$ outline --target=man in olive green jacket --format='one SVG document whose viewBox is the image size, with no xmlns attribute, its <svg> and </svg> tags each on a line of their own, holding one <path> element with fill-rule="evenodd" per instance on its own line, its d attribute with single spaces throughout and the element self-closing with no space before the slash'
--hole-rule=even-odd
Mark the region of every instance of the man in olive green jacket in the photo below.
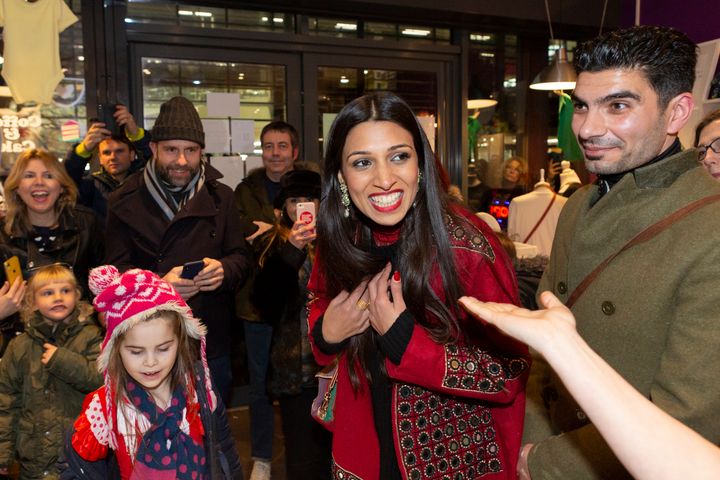
<svg viewBox="0 0 720 480">
<path fill-rule="evenodd" d="M 565 302 L 587 275 L 641 231 L 693 201 L 720 194 L 720 185 L 698 166 L 696 150 L 682 151 L 676 134 L 689 119 L 693 106 L 692 90 L 696 55 L 695 46 L 682 33 L 666 28 L 644 26 L 613 32 L 586 43 L 576 50 L 574 63 L 579 75 L 574 93 L 575 111 L 572 127 L 583 149 L 588 170 L 598 175 L 598 182 L 575 193 L 562 210 L 548 266 L 538 292 L 549 290 Z M 717 245 L 717 234 L 720 230 L 720 201 L 692 212 L 646 242 L 630 248 L 613 259 L 571 307 L 580 333 L 590 346 L 636 388 L 664 410 L 715 443 L 720 442 L 720 371 L 716 366 L 720 357 L 720 249 Z M 618 479 L 631 478 L 557 378 L 537 362 L 528 391 L 541 393 L 541 398 L 529 398 L 524 442 L 519 468 L 520 479 Z"/>
</svg>

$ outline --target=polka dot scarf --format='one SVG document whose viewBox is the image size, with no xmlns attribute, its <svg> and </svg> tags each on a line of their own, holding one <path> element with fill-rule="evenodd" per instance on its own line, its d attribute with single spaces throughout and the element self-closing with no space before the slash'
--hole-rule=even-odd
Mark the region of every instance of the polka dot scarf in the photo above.
<svg viewBox="0 0 720 480">
<path fill-rule="evenodd" d="M 134 404 L 138 411 L 148 419 L 151 425 L 143 436 L 137 451 L 131 480 L 152 478 L 157 480 L 176 479 L 204 480 L 209 478 L 207 471 L 205 452 L 203 444 L 195 442 L 192 437 L 182 431 L 183 413 L 187 405 L 185 396 L 180 388 L 175 388 L 169 407 L 164 411 L 159 408 L 144 389 L 129 381 L 127 387 L 128 398 Z"/>
</svg>

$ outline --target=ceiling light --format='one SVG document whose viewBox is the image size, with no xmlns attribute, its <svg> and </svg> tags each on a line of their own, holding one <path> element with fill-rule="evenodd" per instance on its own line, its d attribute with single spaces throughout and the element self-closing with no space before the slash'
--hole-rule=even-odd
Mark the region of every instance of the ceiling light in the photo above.
<svg viewBox="0 0 720 480">
<path fill-rule="evenodd" d="M 494 106 L 499 102 L 495 99 L 489 98 L 481 98 L 479 99 L 469 99 L 467 103 L 467 107 L 469 110 L 486 108 Z"/>
<path fill-rule="evenodd" d="M 472 110 L 486 108 L 495 106 L 498 102 L 492 95 L 489 90 L 490 89 L 479 87 L 474 85 L 470 89 L 468 97 L 467 106 L 468 110 Z"/>
<path fill-rule="evenodd" d="M 431 34 L 431 30 L 412 29 L 408 28 L 407 29 L 403 29 L 401 33 L 404 35 L 417 36 L 427 36 Z"/>
<path fill-rule="evenodd" d="M 178 10 L 178 15 L 189 16 L 193 16 L 193 11 L 183 10 Z"/>
<path fill-rule="evenodd" d="M 214 15 L 210 12 L 201 11 L 197 11 L 193 14 L 196 16 L 201 17 L 211 17 Z"/>
<path fill-rule="evenodd" d="M 575 88 L 577 75 L 573 66 L 567 61 L 567 53 L 565 47 L 561 47 L 557 51 L 552 63 L 545 67 L 534 79 L 530 86 L 531 89 L 552 91 L 563 90 L 571 90 Z"/>
<path fill-rule="evenodd" d="M 191 82 L 195 85 L 200 85 L 201 83 L 201 81 L 199 80 L 194 80 Z"/>
<path fill-rule="evenodd" d="M 357 30 L 357 26 L 356 24 L 348 23 L 342 23 L 338 22 L 340 23 L 336 23 L 334 28 L 340 30 L 356 31 Z"/>
<path fill-rule="evenodd" d="M 574 89 L 577 76 L 575 70 L 567 61 L 567 51 L 563 45 L 557 51 L 553 61 L 540 72 L 534 79 L 530 86 L 531 89 L 538 90 L 548 90 L 553 91 L 570 90 Z M 548 0 L 545 0 L 545 5 L 551 40 L 554 40 L 554 35 L 550 15 Z"/>
</svg>

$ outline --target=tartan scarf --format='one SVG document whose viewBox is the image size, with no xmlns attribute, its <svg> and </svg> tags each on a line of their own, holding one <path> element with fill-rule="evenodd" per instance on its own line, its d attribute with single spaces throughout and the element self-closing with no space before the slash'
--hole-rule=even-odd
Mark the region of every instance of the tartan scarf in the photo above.
<svg viewBox="0 0 720 480">
<path fill-rule="evenodd" d="M 190 181 L 186 186 L 179 187 L 169 184 L 157 176 L 156 168 L 156 159 L 153 157 L 144 170 L 144 182 L 150 193 L 153 198 L 168 219 L 172 221 L 174 217 L 182 208 L 186 203 L 190 201 L 199 190 L 203 187 L 205 178 L 205 172 L 204 163 L 201 161 L 198 172 Z M 175 197 L 180 193 L 179 200 Z"/>
<path fill-rule="evenodd" d="M 183 480 L 197 479 L 198 480 L 209 479 L 205 450 L 202 442 L 198 443 L 181 429 L 187 404 L 183 391 L 178 386 L 174 391 L 168 408 L 164 411 L 157 406 L 147 391 L 133 382 L 128 380 L 127 389 L 127 396 L 132 405 L 149 421 L 151 426 L 143 435 L 135 457 L 135 462 L 130 480 L 152 479 L 159 480 L 171 480 L 176 478 Z"/>
</svg>

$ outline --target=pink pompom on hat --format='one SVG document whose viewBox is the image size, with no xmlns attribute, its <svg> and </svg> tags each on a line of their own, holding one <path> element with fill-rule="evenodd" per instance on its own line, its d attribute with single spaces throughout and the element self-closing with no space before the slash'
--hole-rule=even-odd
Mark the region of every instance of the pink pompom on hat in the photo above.
<svg viewBox="0 0 720 480">
<path fill-rule="evenodd" d="M 96 309 L 105 314 L 107 330 L 102 346 L 102 351 L 97 361 L 99 370 L 103 372 L 107 368 L 110 352 L 117 337 L 159 311 L 175 311 L 182 317 L 187 334 L 192 338 L 203 340 L 206 334 L 206 328 L 192 313 L 191 309 L 173 287 L 154 273 L 146 270 L 136 269 L 129 270 L 122 274 L 113 265 L 105 265 L 91 270 L 89 277 L 89 287 L 96 296 L 93 303 Z M 205 352 L 202 347 L 203 358 Z"/>
</svg>

